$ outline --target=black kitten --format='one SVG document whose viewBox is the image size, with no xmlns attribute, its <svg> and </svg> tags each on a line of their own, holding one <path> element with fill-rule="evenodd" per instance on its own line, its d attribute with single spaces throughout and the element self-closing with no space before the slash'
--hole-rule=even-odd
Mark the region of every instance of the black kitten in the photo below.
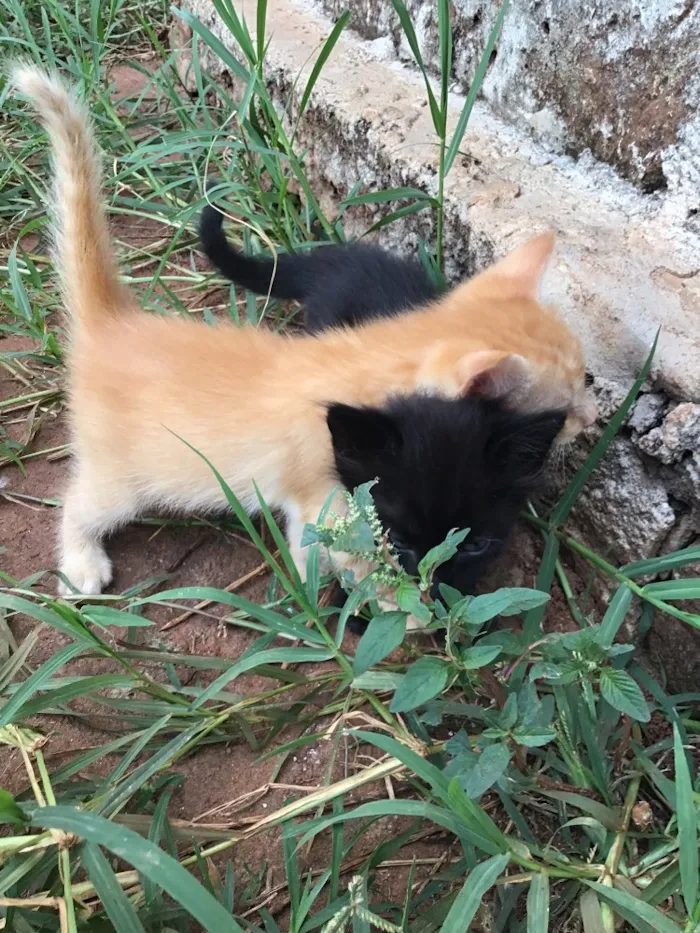
<svg viewBox="0 0 700 933">
<path fill-rule="evenodd" d="M 352 489 L 375 478 L 379 480 L 372 491 L 379 518 L 389 533 L 406 571 L 415 573 L 420 560 L 430 548 L 442 542 L 451 528 L 471 529 L 455 557 L 437 569 L 435 583 L 443 582 L 468 595 L 482 571 L 500 552 L 527 498 L 537 491 L 550 447 L 564 424 L 566 412 L 550 411 L 534 414 L 523 414 L 507 410 L 498 402 L 471 397 L 448 399 L 427 395 L 397 397 L 382 408 L 355 408 L 337 403 L 329 406 L 327 420 L 332 438 L 337 476 L 345 488 Z"/>
<path fill-rule="evenodd" d="M 273 258 L 262 256 L 249 257 L 229 244 L 222 229 L 223 216 L 214 206 L 208 205 L 202 211 L 199 227 L 200 243 L 205 254 L 223 275 L 250 291 L 266 295 L 272 286 L 270 294 L 276 298 L 297 300 L 304 303 L 305 325 L 308 332 L 317 332 L 332 326 L 356 324 L 364 320 L 403 312 L 424 305 L 437 297 L 439 291 L 419 262 L 392 254 L 375 245 L 358 243 L 322 246 L 300 254 L 278 254 L 276 271 Z"/>
</svg>

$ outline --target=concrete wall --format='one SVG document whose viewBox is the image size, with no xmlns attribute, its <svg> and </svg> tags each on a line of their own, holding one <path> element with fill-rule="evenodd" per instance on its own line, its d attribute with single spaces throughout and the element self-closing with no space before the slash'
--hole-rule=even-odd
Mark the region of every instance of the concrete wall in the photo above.
<svg viewBox="0 0 700 933">
<path fill-rule="evenodd" d="M 624 0 L 611 4 L 604 0 L 533 0 L 512 3 L 483 89 L 485 98 L 497 112 L 554 150 L 578 156 L 586 149 L 646 191 L 666 191 L 675 196 L 691 222 L 700 207 L 700 5 L 691 0 Z M 467 90 L 497 14 L 501 0 L 453 0 L 454 62 L 452 77 L 459 89 Z M 390 0 L 311 0 L 335 18 L 345 9 L 352 9 L 351 28 L 372 41 L 387 36 L 390 46 L 384 52 L 408 60 L 412 57 Z M 427 63 L 437 71 L 439 62 L 436 15 L 437 4 L 429 0 L 406 0 Z"/>
<path fill-rule="evenodd" d="M 582 496 L 572 520 L 572 530 L 613 561 L 621 563 L 694 543 L 700 537 L 700 241 L 674 196 L 665 193 L 649 195 L 618 177 L 609 166 L 557 154 L 496 115 L 488 104 L 478 102 L 458 160 L 448 180 L 445 239 L 447 273 L 454 280 L 485 265 L 534 233 L 550 227 L 559 232 L 557 256 L 546 282 L 545 297 L 555 303 L 583 340 L 601 409 L 601 426 L 615 410 L 639 371 L 658 328 L 662 328 L 653 374 L 628 422 Z M 408 185 L 435 192 L 437 148 L 420 78 L 415 71 L 387 58 L 386 42 L 368 42 L 349 32 L 339 41 L 318 82 L 298 136 L 299 150 L 307 149 L 306 166 L 317 194 L 329 215 L 358 180 L 366 190 Z M 280 107 L 292 119 L 316 52 L 331 28 L 330 22 L 304 0 L 268 0 L 269 78 Z M 674 645 L 671 667 L 678 672 L 678 651 L 689 668 L 675 688 L 686 689 L 700 678 L 700 646 L 688 627 L 664 618 L 660 647 Z M 430 235 L 430 213 L 425 211 L 382 230 L 382 242 L 398 250 L 415 251 L 418 234 Z M 235 46 L 207 0 L 187 0 L 191 10 L 231 48 Z M 362 234 L 381 207 L 350 211 L 343 217 L 348 234 Z M 599 424 L 565 467 L 570 475 L 602 428 Z M 179 64 L 186 78 L 188 35 L 178 27 L 171 41 L 184 50 Z M 464 102 L 454 94 L 448 122 L 453 127 Z M 204 56 L 210 72 L 221 75 L 224 69 L 218 60 Z M 255 21 L 254 7 L 244 7 L 249 24 Z"/>
</svg>

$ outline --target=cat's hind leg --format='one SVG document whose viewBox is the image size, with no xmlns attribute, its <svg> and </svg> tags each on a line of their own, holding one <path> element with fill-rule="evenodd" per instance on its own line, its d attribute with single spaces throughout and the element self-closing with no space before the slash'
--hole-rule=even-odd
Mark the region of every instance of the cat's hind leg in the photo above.
<svg viewBox="0 0 700 933">
<path fill-rule="evenodd" d="M 58 593 L 64 596 L 73 594 L 74 590 L 83 595 L 98 595 L 112 579 L 112 567 L 111 562 L 102 544 L 102 539 L 106 534 L 127 522 L 138 511 L 135 496 L 120 483 L 110 483 L 107 478 L 97 479 L 81 466 L 67 491 L 62 512 L 60 569 L 74 589 L 59 580 Z"/>
</svg>

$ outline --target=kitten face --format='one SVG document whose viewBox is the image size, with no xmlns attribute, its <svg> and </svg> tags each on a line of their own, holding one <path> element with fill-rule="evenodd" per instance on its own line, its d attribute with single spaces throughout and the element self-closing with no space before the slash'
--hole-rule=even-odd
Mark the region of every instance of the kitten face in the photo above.
<svg viewBox="0 0 700 933">
<path fill-rule="evenodd" d="M 378 513 L 407 571 L 415 574 L 419 561 L 430 548 L 442 542 L 452 528 L 472 529 L 455 557 L 436 571 L 435 583 L 444 582 L 468 595 L 483 570 L 498 556 L 527 497 L 536 490 L 546 456 L 566 417 L 559 410 L 527 415 L 508 411 L 497 401 L 471 398 L 447 399 L 426 395 L 413 395 L 395 399 L 381 409 L 330 405 L 327 419 L 332 438 L 337 474 L 348 490 L 378 477 L 373 493 Z"/>
</svg>

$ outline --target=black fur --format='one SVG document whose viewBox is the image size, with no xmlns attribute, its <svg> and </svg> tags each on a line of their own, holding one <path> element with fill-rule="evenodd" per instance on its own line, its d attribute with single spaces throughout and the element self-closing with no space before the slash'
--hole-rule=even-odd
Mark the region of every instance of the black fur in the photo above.
<svg viewBox="0 0 700 933">
<path fill-rule="evenodd" d="M 377 477 L 373 494 L 379 517 L 399 551 L 404 569 L 415 574 L 419 560 L 453 528 L 471 529 L 457 556 L 438 569 L 435 581 L 448 584 L 468 595 L 482 571 L 499 554 L 525 502 L 538 488 L 548 453 L 567 416 L 558 410 L 528 415 L 506 410 L 499 402 L 475 398 L 447 399 L 426 395 L 398 397 L 382 408 L 358 408 L 337 404 L 328 406 L 327 421 L 331 433 L 338 478 L 348 490 Z"/>
<path fill-rule="evenodd" d="M 250 291 L 266 296 L 272 283 L 271 296 L 282 299 L 295 299 L 304 303 L 305 325 L 308 331 L 317 332 L 329 327 L 344 324 L 351 325 L 369 319 L 403 312 L 426 304 L 438 296 L 438 290 L 419 262 L 394 255 L 375 245 L 358 243 L 321 246 L 299 254 L 278 253 L 276 271 L 273 259 L 268 256 L 249 257 L 229 244 L 222 229 L 223 216 L 215 207 L 208 205 L 202 211 L 199 228 L 200 243 L 205 254 L 223 275 Z"/>
</svg>

